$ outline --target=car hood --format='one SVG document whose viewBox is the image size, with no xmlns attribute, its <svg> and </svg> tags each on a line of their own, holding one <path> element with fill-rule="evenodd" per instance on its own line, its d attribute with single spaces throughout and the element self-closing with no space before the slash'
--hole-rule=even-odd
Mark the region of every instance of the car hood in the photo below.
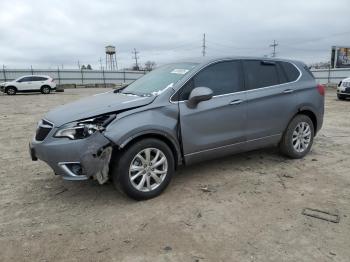
<svg viewBox="0 0 350 262">
<path fill-rule="evenodd" d="M 55 124 L 56 128 L 64 124 L 71 122 L 96 116 L 112 112 L 124 111 L 130 109 L 142 106 L 144 106 L 153 102 L 156 96 L 143 97 L 132 95 L 119 93 L 115 93 L 113 91 L 99 94 L 89 97 L 81 99 L 72 103 L 66 104 L 58 107 L 48 112 L 44 117 L 47 120 Z"/>
</svg>

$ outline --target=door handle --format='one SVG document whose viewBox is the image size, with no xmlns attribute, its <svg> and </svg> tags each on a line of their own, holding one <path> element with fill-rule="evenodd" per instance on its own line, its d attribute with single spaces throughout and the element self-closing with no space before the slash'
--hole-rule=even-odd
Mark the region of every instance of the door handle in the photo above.
<svg viewBox="0 0 350 262">
<path fill-rule="evenodd" d="M 289 94 L 294 92 L 294 90 L 292 89 L 287 89 L 282 92 L 285 94 Z"/>
<path fill-rule="evenodd" d="M 234 100 L 230 102 L 230 105 L 235 105 L 240 104 L 244 101 L 240 99 L 236 99 L 238 100 Z"/>
</svg>

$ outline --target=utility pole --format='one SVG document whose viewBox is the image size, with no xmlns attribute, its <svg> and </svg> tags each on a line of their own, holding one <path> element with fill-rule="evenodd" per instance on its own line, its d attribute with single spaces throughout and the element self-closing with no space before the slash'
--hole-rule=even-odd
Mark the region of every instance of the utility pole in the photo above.
<svg viewBox="0 0 350 262">
<path fill-rule="evenodd" d="M 135 59 L 135 66 L 138 70 L 139 69 L 138 62 L 138 58 L 140 58 L 136 55 L 139 53 L 136 49 L 137 48 L 134 48 L 133 53 L 134 54 L 133 59 Z"/>
<path fill-rule="evenodd" d="M 5 68 L 6 68 L 4 64 L 3 65 L 3 71 L 4 81 L 6 82 L 7 81 L 6 76 Z"/>
<path fill-rule="evenodd" d="M 202 52 L 203 58 L 206 54 L 206 36 L 204 32 L 203 36 L 202 45 Z"/>
<path fill-rule="evenodd" d="M 274 43 L 269 46 L 272 47 L 273 47 L 272 57 L 276 57 L 276 48 L 278 45 L 278 44 L 275 39 L 273 42 Z"/>
<path fill-rule="evenodd" d="M 103 68 L 102 62 L 102 58 L 100 56 L 99 60 L 100 64 L 100 70 L 104 69 Z"/>
</svg>

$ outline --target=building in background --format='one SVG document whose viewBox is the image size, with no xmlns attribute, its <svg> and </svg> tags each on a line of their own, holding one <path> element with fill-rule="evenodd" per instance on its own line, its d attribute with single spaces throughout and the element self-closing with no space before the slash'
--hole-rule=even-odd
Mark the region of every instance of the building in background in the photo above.
<svg viewBox="0 0 350 262">
<path fill-rule="evenodd" d="M 331 68 L 350 68 L 350 46 L 346 47 L 332 46 L 331 57 Z"/>
</svg>

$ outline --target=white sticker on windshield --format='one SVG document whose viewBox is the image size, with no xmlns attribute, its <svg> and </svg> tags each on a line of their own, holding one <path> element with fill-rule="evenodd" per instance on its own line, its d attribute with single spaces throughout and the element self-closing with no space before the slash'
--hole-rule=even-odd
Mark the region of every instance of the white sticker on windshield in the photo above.
<svg viewBox="0 0 350 262">
<path fill-rule="evenodd" d="M 185 69 L 175 69 L 172 71 L 170 72 L 174 74 L 179 74 L 183 75 L 187 73 L 189 70 Z"/>
</svg>

